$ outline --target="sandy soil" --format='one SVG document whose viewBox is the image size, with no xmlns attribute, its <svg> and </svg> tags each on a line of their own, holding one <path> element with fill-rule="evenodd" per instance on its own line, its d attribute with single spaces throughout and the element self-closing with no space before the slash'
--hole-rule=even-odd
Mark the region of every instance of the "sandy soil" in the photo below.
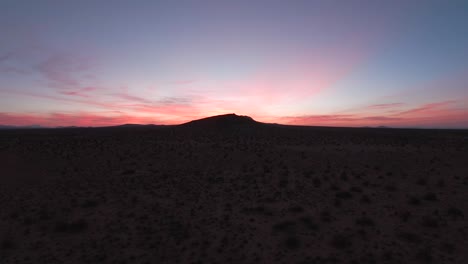
<svg viewBox="0 0 468 264">
<path fill-rule="evenodd" d="M 127 127 L 87 129 L 23 130 L 0 131 L 0 263 L 350 263 L 468 263 L 468 131 L 322 128 L 288 127 L 229 121 L 220 125 L 203 123 L 174 127 Z"/>
</svg>

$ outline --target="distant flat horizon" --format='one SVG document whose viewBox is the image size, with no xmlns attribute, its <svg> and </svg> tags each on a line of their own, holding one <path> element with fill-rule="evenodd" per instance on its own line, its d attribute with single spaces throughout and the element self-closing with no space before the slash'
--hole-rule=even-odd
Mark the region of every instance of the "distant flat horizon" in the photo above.
<svg viewBox="0 0 468 264">
<path fill-rule="evenodd" d="M 95 128 L 118 127 L 147 126 L 177 126 L 187 124 L 192 122 L 197 121 L 230 115 L 234 115 L 238 117 L 245 117 L 252 118 L 246 115 L 226 114 L 221 115 L 210 116 L 179 123 L 169 124 L 141 123 L 131 123 L 119 124 L 107 126 L 54 126 L 28 125 L 20 126 L 0 124 L 0 130 L 9 129 L 44 129 L 67 128 Z M 441 127 L 443 128 L 435 127 L 403 127 L 377 126 L 334 126 L 312 125 L 302 125 L 288 124 L 274 123 L 264 122 L 257 120 L 252 121 L 262 124 L 274 125 L 289 126 L 319 127 L 342 128 L 363 128 L 386 129 L 433 129 L 464 130 L 468 129 L 468 127 Z"/>
</svg>

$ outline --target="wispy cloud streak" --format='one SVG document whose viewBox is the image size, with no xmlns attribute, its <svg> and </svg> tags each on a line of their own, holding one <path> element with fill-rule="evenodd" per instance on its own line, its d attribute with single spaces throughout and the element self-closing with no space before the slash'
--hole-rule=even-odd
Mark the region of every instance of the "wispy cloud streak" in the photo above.
<svg viewBox="0 0 468 264">
<path fill-rule="evenodd" d="M 283 122 L 289 124 L 305 125 L 328 126 L 380 126 L 382 125 L 400 127 L 437 127 L 441 126 L 452 127 L 468 127 L 468 108 L 461 108 L 451 107 L 458 101 L 452 100 L 444 101 L 425 104 L 406 110 L 399 111 L 386 116 L 376 115 L 370 113 L 364 114 L 357 114 L 353 113 L 345 114 L 315 115 L 290 116 L 278 118 L 278 122 Z M 400 104 L 391 104 L 379 104 L 376 109 L 392 107 L 400 107 Z"/>
<path fill-rule="evenodd" d="M 82 81 L 80 78 L 80 74 L 83 74 L 87 72 L 92 68 L 92 64 L 90 60 L 85 58 L 73 55 L 67 54 L 54 54 L 41 63 L 37 66 L 38 71 L 49 81 L 49 85 L 59 89 L 80 88 Z"/>
<path fill-rule="evenodd" d="M 396 108 L 401 107 L 405 105 L 404 103 L 387 103 L 383 104 L 378 104 L 370 105 L 366 108 L 371 109 L 385 109 Z"/>
<path fill-rule="evenodd" d="M 25 126 L 33 124 L 39 124 L 46 127 L 73 126 L 80 126 L 84 127 L 91 126 L 108 126 L 125 124 L 129 123 L 136 124 L 147 124 L 160 123 L 158 119 L 154 117 L 129 115 L 110 113 L 103 112 L 105 113 L 61 113 L 39 114 L 29 114 L 7 113 L 0 113 L 0 123 L 5 124 L 19 126 Z"/>
</svg>

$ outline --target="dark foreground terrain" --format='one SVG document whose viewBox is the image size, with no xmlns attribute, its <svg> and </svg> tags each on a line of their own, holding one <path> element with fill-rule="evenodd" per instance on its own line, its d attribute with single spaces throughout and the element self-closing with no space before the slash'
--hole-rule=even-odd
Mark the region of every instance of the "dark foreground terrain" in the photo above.
<svg viewBox="0 0 468 264">
<path fill-rule="evenodd" d="M 26 130 L 0 131 L 0 263 L 347 263 L 468 263 L 468 130 L 421 130 L 291 127 L 261 124 L 245 117 L 227 116 L 223 118 L 203 120 L 180 126 L 128 126 L 109 128 Z"/>
</svg>

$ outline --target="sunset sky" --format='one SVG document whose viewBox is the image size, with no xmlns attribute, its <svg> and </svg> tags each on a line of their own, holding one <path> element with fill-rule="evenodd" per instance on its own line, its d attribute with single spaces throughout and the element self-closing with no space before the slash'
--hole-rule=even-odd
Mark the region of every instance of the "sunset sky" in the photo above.
<svg viewBox="0 0 468 264">
<path fill-rule="evenodd" d="M 331 126 L 379 126 L 402 127 L 468 128 L 468 1 L 445 0 L 331 1 L 253 1 L 194 0 L 140 1 L 47 1 L 0 0 L 0 125 L 78 126 L 102 126 L 129 123 L 176 124 L 198 118 L 225 113 L 248 115 L 259 121 L 292 124 Z"/>
</svg>

